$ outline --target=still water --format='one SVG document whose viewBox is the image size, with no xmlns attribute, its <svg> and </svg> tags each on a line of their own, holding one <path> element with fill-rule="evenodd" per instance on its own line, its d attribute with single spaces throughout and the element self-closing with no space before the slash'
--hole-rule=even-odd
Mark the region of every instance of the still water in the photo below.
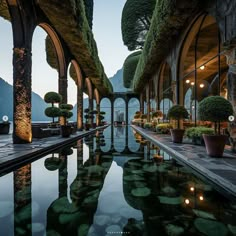
<svg viewBox="0 0 236 236">
<path fill-rule="evenodd" d="M 213 236 L 236 235 L 236 202 L 228 199 L 214 191 L 213 187 L 195 177 L 188 168 L 180 165 L 176 160 L 160 149 L 133 132 L 130 128 L 120 127 L 114 129 L 110 127 L 103 132 L 97 132 L 94 136 L 79 140 L 69 147 L 58 150 L 38 160 L 28 164 L 12 172 L 0 177 L 0 236 L 21 235 L 38 235 L 57 236 L 61 235 L 98 236 L 118 235 L 147 236 L 168 235 L 172 236 L 183 235 L 208 235 Z"/>
</svg>

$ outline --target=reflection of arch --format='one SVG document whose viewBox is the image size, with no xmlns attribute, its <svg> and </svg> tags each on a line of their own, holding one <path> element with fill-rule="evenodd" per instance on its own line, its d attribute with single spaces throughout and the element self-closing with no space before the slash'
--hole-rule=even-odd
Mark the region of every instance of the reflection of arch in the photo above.
<svg viewBox="0 0 236 236">
<path fill-rule="evenodd" d="M 128 105 L 128 125 L 131 122 L 134 117 L 135 113 L 135 112 L 140 110 L 140 103 L 138 99 L 136 98 L 131 98 L 130 100 L 129 98 Z"/>
<path fill-rule="evenodd" d="M 114 100 L 114 122 L 116 122 L 123 123 L 121 122 L 126 121 L 126 113 L 127 107 L 126 107 L 127 105 L 125 99 L 121 97 L 119 97 Z"/>
</svg>

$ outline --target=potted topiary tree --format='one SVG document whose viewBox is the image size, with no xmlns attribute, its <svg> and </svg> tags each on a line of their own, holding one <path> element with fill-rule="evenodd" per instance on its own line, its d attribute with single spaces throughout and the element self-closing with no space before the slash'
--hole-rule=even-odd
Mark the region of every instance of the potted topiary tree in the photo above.
<svg viewBox="0 0 236 236">
<path fill-rule="evenodd" d="M 178 127 L 174 129 L 170 129 L 171 134 L 172 138 L 172 141 L 175 143 L 182 143 L 182 141 L 184 134 L 184 129 L 180 129 L 180 120 L 186 118 L 188 118 L 188 113 L 185 107 L 181 105 L 173 105 L 169 110 L 167 115 L 169 119 L 173 119 L 176 120 L 177 126 Z"/>
<path fill-rule="evenodd" d="M 74 108 L 73 107 L 71 104 L 60 104 L 60 117 L 63 117 L 63 125 L 61 125 L 61 133 L 62 137 L 69 137 L 72 132 L 72 127 L 68 124 L 68 120 L 67 119 L 71 118 L 73 116 L 73 112 L 70 111 Z"/>
<path fill-rule="evenodd" d="M 44 97 L 44 101 L 51 104 L 51 107 L 47 107 L 45 110 L 45 115 L 52 118 L 52 122 L 51 127 L 56 127 L 55 121 L 54 118 L 60 116 L 60 108 L 56 107 L 55 106 L 56 103 L 60 103 L 62 99 L 61 95 L 55 92 L 47 92 Z"/>
<path fill-rule="evenodd" d="M 233 115 L 233 110 L 232 106 L 230 102 L 224 98 L 220 96 L 210 96 L 202 100 L 199 104 L 198 113 L 200 121 L 201 120 L 214 122 L 214 126 L 215 134 L 213 135 L 203 134 L 203 140 L 204 138 L 207 153 L 209 156 L 222 157 L 224 150 L 225 144 L 227 139 L 227 135 L 221 135 L 220 126 L 220 122 L 227 121 L 229 116 Z"/>
</svg>

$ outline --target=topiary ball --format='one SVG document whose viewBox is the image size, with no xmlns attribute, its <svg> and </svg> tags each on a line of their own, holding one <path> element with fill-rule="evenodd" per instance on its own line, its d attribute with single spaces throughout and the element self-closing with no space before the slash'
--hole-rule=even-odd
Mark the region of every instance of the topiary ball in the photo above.
<svg viewBox="0 0 236 236">
<path fill-rule="evenodd" d="M 56 107 L 49 107 L 45 109 L 45 115 L 49 117 L 56 117 L 60 116 L 60 108 Z"/>
<path fill-rule="evenodd" d="M 177 120 L 181 119 L 188 118 L 188 112 L 184 106 L 180 105 L 176 105 L 172 106 L 169 110 L 167 115 L 169 119 L 170 118 Z"/>
<path fill-rule="evenodd" d="M 214 122 L 218 122 L 227 121 L 229 116 L 232 115 L 233 115 L 233 109 L 232 105 L 229 101 L 224 98 L 220 96 L 209 96 L 211 97 L 207 97 L 200 102 L 199 104 L 198 111 L 199 119 L 201 120 Z"/>
<path fill-rule="evenodd" d="M 59 93 L 55 92 L 50 92 L 46 93 L 44 97 L 44 101 L 47 103 L 60 103 L 62 99 L 62 97 Z"/>
</svg>

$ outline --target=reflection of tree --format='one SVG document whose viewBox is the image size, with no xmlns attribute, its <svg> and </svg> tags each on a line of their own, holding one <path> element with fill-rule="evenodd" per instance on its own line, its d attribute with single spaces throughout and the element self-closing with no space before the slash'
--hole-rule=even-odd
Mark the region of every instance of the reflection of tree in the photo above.
<svg viewBox="0 0 236 236">
<path fill-rule="evenodd" d="M 83 145 L 82 141 L 78 141 L 76 146 L 77 150 L 77 175 L 70 187 L 70 197 L 73 202 L 69 202 L 67 195 L 67 165 L 66 156 L 62 157 L 64 165 L 59 168 L 59 197 L 49 206 L 47 213 L 47 231 L 48 235 L 57 235 L 55 234 L 71 236 L 76 235 L 86 236 L 90 226 L 93 222 L 93 217 L 97 207 L 99 194 L 102 188 L 105 177 L 111 165 L 111 159 L 103 159 L 100 152 L 93 152 L 93 143 L 90 138 L 87 142 L 89 149 L 89 158 L 83 165 Z"/>
</svg>

